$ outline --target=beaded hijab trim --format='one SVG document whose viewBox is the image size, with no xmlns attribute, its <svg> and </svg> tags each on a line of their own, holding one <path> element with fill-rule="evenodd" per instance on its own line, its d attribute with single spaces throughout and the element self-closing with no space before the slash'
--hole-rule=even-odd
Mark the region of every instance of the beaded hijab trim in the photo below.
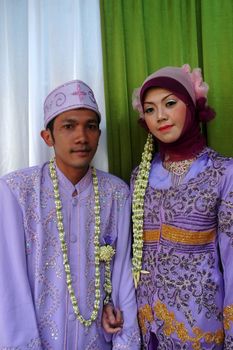
<svg viewBox="0 0 233 350">
<path fill-rule="evenodd" d="M 63 222 L 62 205 L 60 197 L 58 181 L 54 159 L 51 159 L 49 165 L 49 170 L 53 185 L 56 210 L 57 225 L 63 258 L 63 263 L 66 275 L 66 282 L 74 312 L 77 318 L 84 326 L 89 327 L 96 320 L 100 306 L 100 261 L 105 261 L 105 277 L 104 290 L 106 294 L 104 304 L 107 304 L 110 300 L 112 290 L 111 279 L 111 260 L 115 253 L 114 249 L 111 245 L 100 246 L 100 207 L 99 200 L 98 179 L 96 173 L 96 169 L 92 167 L 92 173 L 94 192 L 95 203 L 94 208 L 95 221 L 94 240 L 95 271 L 95 299 L 92 313 L 89 319 L 85 319 L 79 310 L 77 298 L 76 298 L 72 284 L 71 271 L 68 259 L 68 251 L 65 239 L 65 234 Z"/>
</svg>

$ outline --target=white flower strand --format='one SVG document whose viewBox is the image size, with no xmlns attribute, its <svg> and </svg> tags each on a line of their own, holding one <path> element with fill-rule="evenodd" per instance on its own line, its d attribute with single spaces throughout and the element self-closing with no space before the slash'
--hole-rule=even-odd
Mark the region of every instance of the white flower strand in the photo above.
<svg viewBox="0 0 233 350">
<path fill-rule="evenodd" d="M 133 256 L 132 260 L 133 268 L 133 276 L 134 280 L 135 288 L 137 288 L 141 273 L 146 273 L 146 271 L 142 271 L 142 260 L 143 238 L 143 230 L 144 208 L 144 199 L 149 177 L 149 175 L 153 150 L 153 136 L 149 133 L 144 149 L 135 182 L 133 194 L 132 208 L 133 216 L 132 214 L 133 228 Z"/>
<path fill-rule="evenodd" d="M 53 184 L 57 221 L 57 225 L 62 252 L 64 269 L 65 269 L 67 286 L 74 312 L 77 318 L 84 326 L 89 327 L 96 320 L 100 305 L 100 261 L 105 261 L 105 278 L 104 289 L 106 293 L 105 304 L 110 300 L 111 290 L 112 290 L 111 281 L 110 263 L 115 251 L 110 245 L 100 247 L 99 241 L 100 235 L 100 206 L 99 202 L 98 179 L 96 173 L 96 169 L 92 167 L 92 173 L 94 192 L 95 202 L 94 209 L 95 219 L 94 242 L 95 270 L 95 298 L 93 310 L 89 319 L 85 319 L 81 314 L 78 306 L 78 302 L 76 298 L 72 284 L 71 272 L 68 257 L 68 251 L 65 239 L 62 210 L 62 204 L 60 198 L 58 182 L 56 171 L 54 163 L 54 159 L 51 159 L 49 165 L 50 174 Z"/>
</svg>

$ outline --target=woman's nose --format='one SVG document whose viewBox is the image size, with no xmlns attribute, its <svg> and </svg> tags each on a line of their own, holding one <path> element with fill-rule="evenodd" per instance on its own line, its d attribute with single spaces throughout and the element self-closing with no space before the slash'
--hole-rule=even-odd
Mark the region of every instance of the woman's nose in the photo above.
<svg viewBox="0 0 233 350">
<path fill-rule="evenodd" d="M 166 120 L 168 119 L 164 110 L 161 106 L 159 109 L 158 107 L 157 114 L 157 120 L 160 121 Z"/>
</svg>

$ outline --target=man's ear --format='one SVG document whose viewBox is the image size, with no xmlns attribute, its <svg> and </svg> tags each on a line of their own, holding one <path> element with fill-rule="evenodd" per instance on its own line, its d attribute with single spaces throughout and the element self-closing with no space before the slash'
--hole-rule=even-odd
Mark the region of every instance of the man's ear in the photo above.
<svg viewBox="0 0 233 350">
<path fill-rule="evenodd" d="M 46 144 L 48 145 L 46 146 L 52 147 L 54 144 L 54 140 L 52 136 L 51 131 L 48 129 L 44 130 L 41 131 L 41 136 Z"/>
</svg>

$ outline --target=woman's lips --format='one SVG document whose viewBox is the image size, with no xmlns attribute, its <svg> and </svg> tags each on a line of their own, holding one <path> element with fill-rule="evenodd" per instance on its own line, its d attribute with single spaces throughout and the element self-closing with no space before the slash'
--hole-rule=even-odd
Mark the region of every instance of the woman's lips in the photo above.
<svg viewBox="0 0 233 350">
<path fill-rule="evenodd" d="M 166 131 L 170 129 L 170 127 L 171 129 L 173 125 L 166 125 L 161 127 L 157 130 L 162 131 Z"/>
</svg>

